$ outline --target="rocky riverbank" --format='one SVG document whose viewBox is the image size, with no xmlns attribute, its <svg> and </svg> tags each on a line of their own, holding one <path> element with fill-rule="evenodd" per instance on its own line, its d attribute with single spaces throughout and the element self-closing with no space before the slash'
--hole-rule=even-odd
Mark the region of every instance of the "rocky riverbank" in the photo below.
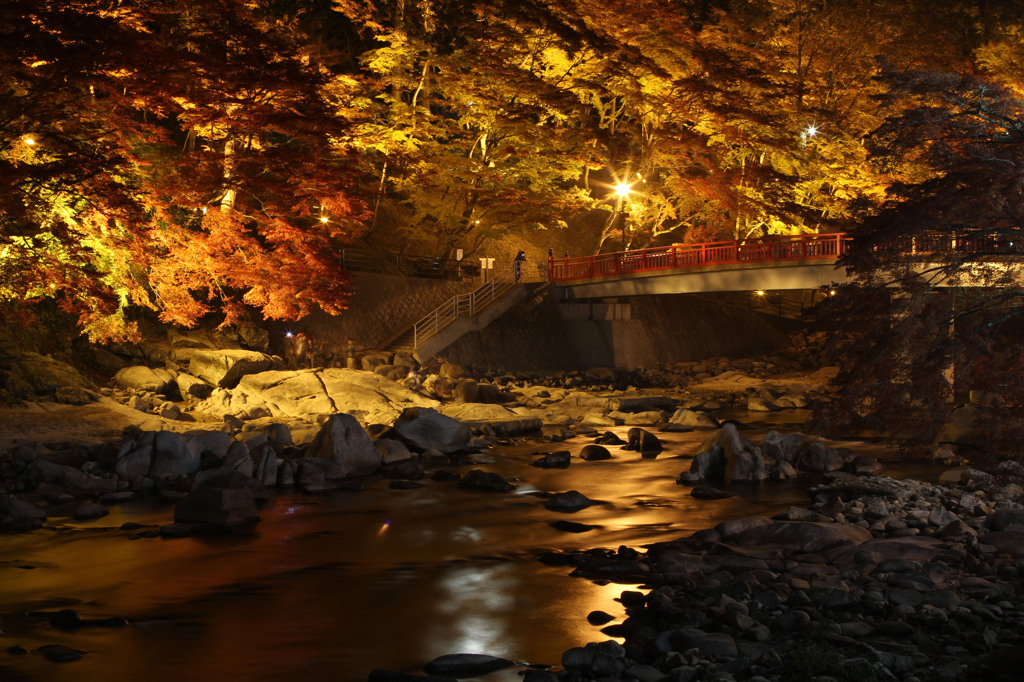
<svg viewBox="0 0 1024 682">
<path fill-rule="evenodd" d="M 611 369 L 544 377 L 476 376 L 452 365 L 419 366 L 402 357 L 364 353 L 362 369 L 284 369 L 280 358 L 244 349 L 202 349 L 179 353 L 177 364 L 121 366 L 112 386 L 99 387 L 48 359 L 27 358 L 4 390 L 62 401 L 3 409 L 3 448 L 0 452 L 0 526 L 9 531 L 29 530 L 66 517 L 83 520 L 103 516 L 110 505 L 142 496 L 166 501 L 169 523 L 139 532 L 172 537 L 256 523 L 261 501 L 276 487 L 313 494 L 361 486 L 368 476 L 386 477 L 394 488 L 413 488 L 428 480 L 501 494 L 515 485 L 495 474 L 459 469 L 494 443 L 528 433 L 552 451 L 538 451 L 536 466 L 556 468 L 609 457 L 617 447 L 643 457 L 663 456 L 658 431 L 703 430 L 707 435 L 678 477 L 680 494 L 715 497 L 719 481 L 760 483 L 812 472 L 828 476 L 828 482 L 810 490 L 811 504 L 772 519 L 760 517 L 724 523 L 675 542 L 546 556 L 546 562 L 570 566 L 578 577 L 631 585 L 621 596 L 628 618 L 604 630 L 609 640 L 566 651 L 558 669 L 521 671 L 534 682 L 581 680 L 911 680 L 1015 679 L 1022 649 L 1019 559 L 1024 553 L 1024 497 L 1017 468 L 1005 466 L 998 478 L 964 467 L 950 471 L 940 486 L 877 476 L 879 463 L 800 433 L 769 433 L 753 444 L 736 424 L 716 417 L 723 408 L 768 412 L 800 408 L 826 398 L 830 370 L 814 366 L 819 359 L 807 344 L 788 356 L 738 360 L 719 359 L 625 372 Z M 465 677 L 514 663 L 457 654 L 424 669 L 430 675 Z M 577 491 L 551 496 L 550 507 L 569 513 L 593 502 Z M 379 670 L 372 679 L 404 679 L 403 675 Z M 593 613 L 592 623 L 609 622 L 609 614 Z M 629 426 L 626 440 L 607 430 Z M 557 445 L 573 438 L 575 455 Z"/>
</svg>

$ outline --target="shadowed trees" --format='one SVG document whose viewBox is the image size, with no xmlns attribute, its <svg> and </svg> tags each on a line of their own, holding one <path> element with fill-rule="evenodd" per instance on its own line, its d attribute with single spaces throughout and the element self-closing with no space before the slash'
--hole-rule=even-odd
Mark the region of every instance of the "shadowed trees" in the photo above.
<svg viewBox="0 0 1024 682">
<path fill-rule="evenodd" d="M 987 79 L 936 71 L 902 72 L 887 70 L 889 94 L 903 108 L 879 129 L 875 139 L 879 161 L 916 169 L 891 186 L 886 201 L 854 231 L 855 247 L 844 263 L 857 277 L 857 284 L 847 291 L 850 305 L 843 309 L 841 322 L 847 343 L 841 347 L 840 401 L 828 410 L 827 421 L 843 428 L 896 428 L 911 441 L 930 443 L 948 417 L 954 392 L 976 391 L 1002 423 L 996 432 L 1011 440 L 1018 435 L 1019 417 L 1014 413 L 1024 402 L 1020 388 L 1023 368 L 1017 350 L 1024 299 L 1024 272 L 1019 265 L 1024 248 L 1024 104 L 1012 90 Z"/>
</svg>

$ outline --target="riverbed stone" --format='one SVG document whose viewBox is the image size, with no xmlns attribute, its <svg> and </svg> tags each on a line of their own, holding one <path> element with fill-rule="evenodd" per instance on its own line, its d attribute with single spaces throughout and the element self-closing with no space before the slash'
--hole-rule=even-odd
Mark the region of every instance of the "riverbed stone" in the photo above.
<svg viewBox="0 0 1024 682">
<path fill-rule="evenodd" d="M 639 452 L 642 456 L 647 457 L 655 456 L 662 451 L 663 447 L 661 442 L 655 435 L 644 429 L 637 427 L 629 428 L 627 435 L 627 443 L 622 449 Z"/>
<path fill-rule="evenodd" d="M 611 453 L 604 446 L 596 444 L 587 444 L 582 449 L 579 455 L 580 459 L 587 461 L 598 461 L 611 459 Z"/>
<path fill-rule="evenodd" d="M 142 391 L 149 391 L 163 396 L 174 381 L 174 377 L 167 370 L 138 365 L 121 368 L 114 376 L 112 380 L 114 384 L 123 388 L 134 389 Z"/>
<path fill-rule="evenodd" d="M 574 490 L 571 490 L 566 492 L 554 494 L 544 502 L 544 506 L 547 510 L 569 513 L 575 512 L 599 503 Z"/>
<path fill-rule="evenodd" d="M 154 434 L 152 441 L 153 447 L 152 461 L 148 474 L 151 479 L 171 478 L 190 475 L 199 470 L 201 462 L 200 453 L 193 444 L 188 442 L 179 434 L 168 431 L 159 431 Z"/>
<path fill-rule="evenodd" d="M 551 453 L 533 453 L 542 455 L 540 458 L 532 462 L 532 466 L 543 468 L 553 468 L 564 469 L 569 467 L 571 462 L 571 453 L 568 450 Z"/>
<path fill-rule="evenodd" d="M 842 545 L 859 545 L 873 539 L 871 532 L 859 526 L 843 524 L 806 522 L 790 522 L 786 521 L 759 525 L 736 534 L 730 537 L 730 541 L 742 546 L 769 545 L 791 551 L 810 553 L 816 552 Z"/>
<path fill-rule="evenodd" d="M 423 668 L 426 673 L 433 675 L 444 675 L 456 677 L 475 677 L 514 666 L 515 662 L 507 659 L 483 654 L 461 653 L 440 656 L 427 663 Z"/>
<path fill-rule="evenodd" d="M 457 484 L 460 489 L 464 489 L 491 492 L 506 492 L 516 488 L 513 484 L 499 474 L 478 469 L 474 469 L 461 478 Z"/>
<path fill-rule="evenodd" d="M 15 530 L 29 530 L 40 528 L 47 519 L 47 513 L 42 507 L 12 495 L 0 494 L 0 528 Z"/>
<path fill-rule="evenodd" d="M 718 429 L 720 426 L 719 422 L 705 412 L 683 408 L 679 408 L 673 413 L 665 427 L 664 430 L 669 431 L 683 429 Z"/>
<path fill-rule="evenodd" d="M 432 408 L 406 408 L 394 423 L 394 429 L 405 441 L 420 450 L 435 449 L 447 454 L 459 451 L 468 445 L 471 437 L 471 431 L 465 424 L 444 415 Z"/>
<path fill-rule="evenodd" d="M 381 464 L 381 460 L 370 437 L 354 417 L 347 414 L 333 414 L 326 421 L 310 446 L 308 452 L 308 456 L 332 462 L 338 466 L 346 477 L 356 477 L 369 475 L 378 470 Z"/>
</svg>

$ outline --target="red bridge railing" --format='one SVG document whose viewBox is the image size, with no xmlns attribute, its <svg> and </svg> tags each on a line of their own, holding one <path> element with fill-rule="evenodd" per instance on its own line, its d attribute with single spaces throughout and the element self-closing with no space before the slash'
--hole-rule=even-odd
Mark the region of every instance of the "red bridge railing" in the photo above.
<svg viewBox="0 0 1024 682">
<path fill-rule="evenodd" d="M 813 259 L 835 259 L 846 252 L 850 240 L 845 233 L 771 237 L 763 239 L 687 244 L 677 244 L 670 246 L 563 259 L 549 258 L 549 281 L 560 282 L 607 277 L 614 277 L 636 273 L 672 270 L 706 266 L 780 262 Z"/>
</svg>

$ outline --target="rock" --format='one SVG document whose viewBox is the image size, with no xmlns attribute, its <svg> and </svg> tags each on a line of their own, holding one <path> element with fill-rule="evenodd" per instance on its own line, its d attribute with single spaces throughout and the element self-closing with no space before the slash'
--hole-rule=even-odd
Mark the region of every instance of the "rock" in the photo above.
<svg viewBox="0 0 1024 682">
<path fill-rule="evenodd" d="M 611 459 L 611 453 L 603 446 L 595 444 L 588 444 L 582 448 L 579 457 L 586 461 L 597 461 Z"/>
<path fill-rule="evenodd" d="M 885 469 L 884 465 L 879 462 L 874 458 L 867 455 L 856 455 L 847 465 L 848 470 L 857 475 L 871 475 L 876 474 Z"/>
<path fill-rule="evenodd" d="M 549 525 L 557 530 L 572 533 L 583 533 L 600 528 L 600 526 L 569 521 L 561 520 L 549 522 Z"/>
<path fill-rule="evenodd" d="M 697 485 L 691 490 L 690 495 L 697 499 L 712 500 L 729 498 L 734 496 L 733 494 L 709 485 Z"/>
<path fill-rule="evenodd" d="M 444 453 L 456 452 L 466 447 L 471 439 L 470 429 L 464 424 L 442 414 L 432 408 L 406 408 L 394 423 L 394 428 L 402 438 L 420 450 L 436 449 Z"/>
<path fill-rule="evenodd" d="M 85 655 L 86 651 L 71 648 L 63 645 L 55 644 L 50 644 L 39 647 L 38 652 L 42 654 L 47 659 L 54 662 L 65 663 L 77 661 Z"/>
<path fill-rule="evenodd" d="M 93 503 L 80 506 L 75 512 L 73 518 L 76 520 L 87 520 L 100 518 L 109 514 L 109 510 L 99 504 Z"/>
<path fill-rule="evenodd" d="M 506 492 L 515 489 L 515 486 L 499 474 L 478 469 L 474 469 L 467 473 L 458 483 L 458 488 L 462 489 L 495 492 Z"/>
<path fill-rule="evenodd" d="M 222 431 L 197 431 L 188 431 L 183 436 L 186 445 L 199 452 L 201 457 L 211 455 L 218 460 L 223 460 L 234 441 L 229 434 Z"/>
<path fill-rule="evenodd" d="M 569 451 L 559 451 L 552 453 L 543 453 L 542 457 L 532 462 L 532 466 L 543 468 L 557 468 L 562 469 L 570 467 L 571 455 Z M 542 453 L 533 453 L 537 455 Z"/>
<path fill-rule="evenodd" d="M 691 471 L 708 480 L 719 480 L 749 482 L 761 482 L 769 477 L 760 449 L 741 436 L 733 423 L 726 423 L 723 427 L 705 439 L 691 466 Z"/>
<path fill-rule="evenodd" d="M 390 467 L 387 473 L 387 477 L 393 480 L 414 481 L 423 479 L 425 476 L 425 471 L 422 465 L 418 462 L 414 460 L 404 460 Z"/>
<path fill-rule="evenodd" d="M 455 677 L 474 677 L 510 667 L 515 665 L 514 661 L 482 654 L 471 654 L 461 653 L 441 656 L 432 660 L 424 666 L 424 671 L 432 675 L 449 675 Z"/>
<path fill-rule="evenodd" d="M 858 545 L 872 539 L 872 532 L 858 526 L 844 524 L 805 522 L 779 522 L 757 526 L 742 532 L 730 538 L 731 542 L 744 547 L 763 545 L 769 545 L 787 550 L 807 553 L 818 552 L 841 545 L 848 544 Z"/>
<path fill-rule="evenodd" d="M 347 369 L 325 369 L 297 371 L 268 371 L 244 376 L 234 389 L 218 389 L 206 400 L 194 406 L 197 412 L 219 416 L 225 414 L 241 415 L 250 418 L 269 416 L 277 418 L 311 420 L 325 414 L 348 413 L 365 424 L 390 423 L 409 405 L 435 406 L 439 403 L 377 374 Z"/>
<path fill-rule="evenodd" d="M 843 451 L 830 447 L 822 441 L 810 441 L 801 452 L 799 468 L 809 471 L 822 473 L 840 470 L 845 466 L 846 458 Z"/>
<path fill-rule="evenodd" d="M 152 462 L 147 476 L 155 480 L 191 475 L 200 469 L 201 457 L 197 449 L 180 435 L 169 431 L 159 431 L 154 434 L 152 441 Z"/>
<path fill-rule="evenodd" d="M 261 352 L 244 350 L 197 350 L 192 354 L 189 366 L 189 373 L 215 386 L 222 388 L 231 388 L 236 386 L 244 376 L 269 370 L 273 364 L 273 358 Z"/>
<path fill-rule="evenodd" d="M 46 522 L 47 514 L 43 508 L 32 503 L 10 495 L 0 494 L 0 528 L 15 530 L 30 530 L 39 528 Z"/>
<path fill-rule="evenodd" d="M 50 357 L 31 352 L 21 352 L 10 355 L 10 363 L 5 362 L 3 388 L 11 398 L 30 401 L 51 400 L 62 403 L 75 404 L 84 404 L 95 400 L 98 396 L 96 385 L 86 378 L 70 365 Z"/>
<path fill-rule="evenodd" d="M 577 491 L 572 490 L 562 493 L 557 493 L 544 502 L 544 507 L 549 510 L 561 512 L 572 513 L 599 503 L 588 498 Z"/>
<path fill-rule="evenodd" d="M 627 441 L 624 441 L 612 432 L 608 431 L 601 435 L 594 440 L 595 444 L 608 446 L 609 445 L 625 445 Z"/>
<path fill-rule="evenodd" d="M 758 396 L 753 396 L 748 398 L 746 406 L 747 410 L 753 412 L 772 412 L 781 410 L 783 408 L 774 402 Z"/>
<path fill-rule="evenodd" d="M 702 450 L 695 455 L 691 465 L 690 473 L 697 480 L 706 480 L 721 481 L 724 477 L 726 461 L 724 451 L 721 447 L 714 445 L 706 450 Z"/>
<path fill-rule="evenodd" d="M 800 460 L 800 455 L 811 441 L 809 437 L 802 434 L 783 434 L 773 430 L 765 434 L 761 441 L 760 446 L 763 455 L 771 460 L 778 461 L 784 461 L 792 465 L 797 465 Z"/>
<path fill-rule="evenodd" d="M 627 445 L 622 448 L 626 450 L 638 451 L 644 456 L 656 455 L 662 451 L 662 445 L 659 439 L 653 434 L 641 428 L 634 427 L 629 429 L 627 436 Z"/>
<path fill-rule="evenodd" d="M 413 455 L 402 441 L 386 438 L 380 438 L 375 443 L 375 449 L 381 460 L 384 464 L 388 464 L 405 460 L 411 459 Z"/>
<path fill-rule="evenodd" d="M 330 416 L 315 438 L 308 451 L 308 456 L 333 462 L 339 466 L 347 477 L 365 476 L 373 473 L 379 469 L 381 461 L 371 439 L 355 418 L 347 414 L 335 414 Z"/>
<path fill-rule="evenodd" d="M 468 379 L 459 379 L 456 383 L 452 391 L 452 398 L 457 402 L 471 403 L 475 402 L 479 399 L 480 393 L 479 386 L 476 381 Z"/>
<path fill-rule="evenodd" d="M 403 365 L 390 365 L 386 364 L 376 366 L 373 371 L 378 374 L 394 382 L 400 382 L 408 378 L 411 371 L 410 367 Z"/>
<path fill-rule="evenodd" d="M 561 662 L 563 667 L 577 678 L 590 679 L 600 679 L 604 678 L 619 679 L 621 674 L 625 667 L 625 649 L 616 642 L 609 641 L 598 643 L 590 643 L 583 647 L 575 647 L 568 650 L 563 654 Z"/>
<path fill-rule="evenodd" d="M 193 490 L 202 487 L 231 489 L 246 488 L 252 491 L 256 499 L 265 499 L 267 496 L 265 491 L 257 480 L 252 476 L 226 466 L 210 469 L 198 472 L 193 479 Z"/>
<path fill-rule="evenodd" d="M 178 373 L 174 380 L 177 386 L 179 394 L 186 400 L 194 399 L 201 400 L 206 399 L 211 393 L 214 387 L 199 378 L 187 373 Z"/>
<path fill-rule="evenodd" d="M 373 372 L 378 366 L 390 364 L 391 358 L 389 354 L 377 352 L 370 352 L 363 355 L 361 359 L 361 369 L 368 372 Z"/>
<path fill-rule="evenodd" d="M 666 430 L 674 430 L 667 427 L 670 426 L 692 429 L 718 429 L 720 426 L 719 422 L 705 412 L 697 411 L 685 408 L 680 408 L 670 417 Z"/>
<path fill-rule="evenodd" d="M 277 483 L 279 464 L 279 459 L 276 451 L 270 443 L 265 443 L 252 451 L 251 456 L 256 465 L 253 475 L 254 480 L 265 486 L 273 486 Z"/>
<path fill-rule="evenodd" d="M 154 369 L 144 366 L 129 366 L 118 371 L 112 379 L 113 383 L 123 388 L 152 392 L 161 395 L 165 394 L 170 385 L 174 383 L 174 379 L 168 371 L 161 369 Z"/>
<path fill-rule="evenodd" d="M 200 487 L 195 489 L 175 506 L 174 519 L 176 524 L 205 524 L 228 527 L 257 522 L 260 518 L 252 491 L 247 488 L 236 488 L 230 489 L 220 488 Z"/>
<path fill-rule="evenodd" d="M 1016 530 L 1012 529 L 991 532 L 980 537 L 979 541 L 984 544 L 993 546 L 998 552 L 1016 557 L 1024 557 L 1024 528 L 1018 526 Z"/>
</svg>

